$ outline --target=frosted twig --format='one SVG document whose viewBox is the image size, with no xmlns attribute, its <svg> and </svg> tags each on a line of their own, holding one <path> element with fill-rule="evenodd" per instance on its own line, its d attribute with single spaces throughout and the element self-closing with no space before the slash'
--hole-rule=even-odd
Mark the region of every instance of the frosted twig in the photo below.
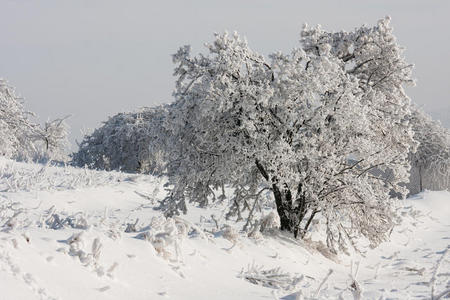
<svg viewBox="0 0 450 300">
<path fill-rule="evenodd" d="M 432 300 L 436 300 L 448 294 L 448 292 L 443 294 L 442 293 L 438 295 L 435 297 L 434 295 L 436 287 L 437 276 L 439 269 L 441 265 L 448 253 L 450 249 L 450 246 L 447 246 L 447 247 L 440 258 L 438 260 L 436 264 L 430 280 L 431 290 L 431 298 Z"/>
<path fill-rule="evenodd" d="M 447 289 L 442 292 L 433 298 L 431 299 L 434 300 L 438 300 L 448 295 L 450 295 L 450 288 L 448 289 Z"/>
<path fill-rule="evenodd" d="M 355 272 L 353 274 L 353 262 L 352 260 L 351 266 L 351 270 L 350 277 L 352 281 L 352 282 L 349 288 L 352 293 L 354 300 L 360 300 L 361 298 L 362 293 L 362 289 L 358 281 L 357 282 L 357 277 L 359 272 L 360 262 L 357 263 Z"/>
<path fill-rule="evenodd" d="M 322 281 L 319 286 L 314 295 L 314 297 L 316 297 L 320 294 L 319 293 L 323 286 L 326 282 L 330 276 L 333 272 L 333 271 L 331 268 L 328 273 Z"/>
</svg>

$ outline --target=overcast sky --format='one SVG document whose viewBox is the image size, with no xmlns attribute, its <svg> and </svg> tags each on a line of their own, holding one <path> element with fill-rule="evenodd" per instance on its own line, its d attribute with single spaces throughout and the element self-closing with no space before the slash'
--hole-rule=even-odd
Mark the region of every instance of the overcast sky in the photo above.
<svg viewBox="0 0 450 300">
<path fill-rule="evenodd" d="M 25 99 L 27 108 L 37 114 L 40 121 L 70 114 L 71 141 L 81 138 L 81 129 L 98 127 L 109 116 L 119 112 L 135 110 L 139 107 L 171 102 L 174 83 L 171 55 L 182 45 L 191 44 L 195 53 L 201 50 L 204 42 L 211 41 L 213 32 L 236 31 L 246 37 L 251 48 L 264 54 L 279 50 L 288 51 L 298 45 L 300 27 L 305 22 L 311 25 L 319 24 L 330 30 L 350 30 L 363 24 L 375 24 L 377 20 L 387 15 L 391 15 L 395 33 L 400 44 L 407 48 L 405 54 L 409 61 L 415 64 L 416 87 L 408 90 L 409 97 L 450 128 L 450 1 L 417 1 L 413 0 L 393 1 L 308 1 L 230 0 L 176 1 L 72 0 L 0 0 L 0 77 L 6 78 Z"/>
</svg>

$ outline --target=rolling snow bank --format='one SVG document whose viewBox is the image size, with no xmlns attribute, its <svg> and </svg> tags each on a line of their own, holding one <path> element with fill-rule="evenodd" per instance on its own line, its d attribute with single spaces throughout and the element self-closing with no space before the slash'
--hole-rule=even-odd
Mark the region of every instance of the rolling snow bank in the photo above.
<svg viewBox="0 0 450 300">
<path fill-rule="evenodd" d="M 311 241 L 299 241 L 272 228 L 277 222 L 266 212 L 266 228 L 263 234 L 256 230 L 249 236 L 239 231 L 244 224 L 225 220 L 220 206 L 206 210 L 191 206 L 187 215 L 167 220 L 156 208 L 164 193 L 164 179 L 149 176 L 95 171 L 66 167 L 56 167 L 19 163 L 0 159 L 0 300 L 13 299 L 282 299 L 430 299 L 433 292 L 436 300 L 450 285 L 450 192 L 427 192 L 399 203 L 399 212 L 404 219 L 392 232 L 391 241 L 359 255 L 334 257 L 319 244 Z"/>
</svg>

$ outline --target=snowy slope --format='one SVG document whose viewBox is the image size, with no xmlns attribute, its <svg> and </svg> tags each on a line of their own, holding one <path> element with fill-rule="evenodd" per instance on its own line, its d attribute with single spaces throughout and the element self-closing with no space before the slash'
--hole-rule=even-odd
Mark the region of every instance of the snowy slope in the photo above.
<svg viewBox="0 0 450 300">
<path fill-rule="evenodd" d="M 427 192 L 402 202 L 398 211 L 404 216 L 402 223 L 393 230 L 391 241 L 357 256 L 326 257 L 317 243 L 297 240 L 276 231 L 251 237 L 238 232 L 243 224 L 224 220 L 221 206 L 206 210 L 194 207 L 190 208 L 188 215 L 172 220 L 165 220 L 155 208 L 164 194 L 163 179 L 140 175 L 132 175 L 113 172 L 98 172 L 72 168 L 46 167 L 0 160 L 0 299 L 266 299 L 353 299 L 350 287 L 353 283 L 352 272 L 363 292 L 362 299 L 429 299 L 433 288 L 435 296 L 450 288 L 450 254 L 448 249 L 450 242 L 450 192 Z"/>
</svg>

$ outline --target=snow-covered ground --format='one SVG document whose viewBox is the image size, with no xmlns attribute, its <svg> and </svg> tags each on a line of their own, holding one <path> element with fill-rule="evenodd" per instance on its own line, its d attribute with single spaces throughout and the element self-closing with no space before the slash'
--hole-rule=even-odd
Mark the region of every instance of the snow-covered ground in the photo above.
<svg viewBox="0 0 450 300">
<path fill-rule="evenodd" d="M 450 287 L 450 192 L 426 192 L 402 202 L 398 211 L 403 215 L 403 222 L 392 231 L 391 241 L 357 256 L 331 256 L 315 242 L 296 240 L 275 230 L 263 235 L 256 234 L 251 237 L 239 232 L 243 224 L 225 220 L 220 206 L 206 210 L 191 206 L 187 215 L 167 220 L 155 208 L 164 194 L 164 179 L 111 172 L 98 172 L 66 167 L 46 167 L 0 159 L 0 299 L 228 299 L 353 299 L 352 286 L 359 285 L 362 291 L 362 299 L 430 299 L 433 289 L 435 297 Z"/>
</svg>

